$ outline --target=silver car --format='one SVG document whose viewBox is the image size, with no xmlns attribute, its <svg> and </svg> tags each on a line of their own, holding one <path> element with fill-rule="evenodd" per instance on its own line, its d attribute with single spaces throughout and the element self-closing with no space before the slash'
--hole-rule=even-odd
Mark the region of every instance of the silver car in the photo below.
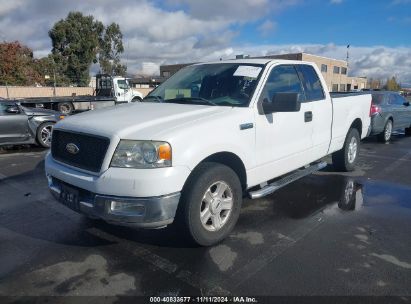
<svg viewBox="0 0 411 304">
<path fill-rule="evenodd" d="M 411 135 L 411 111 L 410 102 L 398 93 L 389 91 L 380 91 L 378 92 L 372 92 L 372 103 L 370 113 L 372 119 L 371 121 L 372 125 L 371 135 L 377 135 L 380 141 L 387 142 L 391 139 L 392 132 L 396 130 L 405 130 L 406 135 Z"/>
<path fill-rule="evenodd" d="M 56 111 L 37 108 L 26 108 L 20 105 L 15 101 L 0 99 L 0 146 L 7 145 L 30 144 L 36 143 L 41 146 L 46 148 L 50 147 L 52 129 L 55 123 L 65 116 Z"/>
</svg>

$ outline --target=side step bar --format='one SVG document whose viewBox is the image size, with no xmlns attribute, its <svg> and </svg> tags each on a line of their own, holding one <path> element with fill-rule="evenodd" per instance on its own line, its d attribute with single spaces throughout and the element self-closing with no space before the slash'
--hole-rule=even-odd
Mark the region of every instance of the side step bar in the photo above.
<svg viewBox="0 0 411 304">
<path fill-rule="evenodd" d="M 265 196 L 270 194 L 287 185 L 293 182 L 314 172 L 321 170 L 327 166 L 327 162 L 317 162 L 303 169 L 296 170 L 289 174 L 269 184 L 267 184 L 263 187 L 261 189 L 249 192 L 250 199 L 257 199 Z"/>
</svg>

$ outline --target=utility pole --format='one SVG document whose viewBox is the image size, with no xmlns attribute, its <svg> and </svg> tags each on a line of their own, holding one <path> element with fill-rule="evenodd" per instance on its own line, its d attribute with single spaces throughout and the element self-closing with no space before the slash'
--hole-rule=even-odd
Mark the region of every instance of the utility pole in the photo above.
<svg viewBox="0 0 411 304">
<path fill-rule="evenodd" d="M 6 89 L 7 95 L 7 99 L 9 99 L 9 93 L 8 86 L 8 82 L 6 82 Z"/>
<path fill-rule="evenodd" d="M 53 94 L 55 98 L 56 96 L 56 78 L 55 67 L 53 67 L 53 75 L 54 85 Z"/>
<path fill-rule="evenodd" d="M 347 64 L 347 69 L 348 71 L 349 63 L 349 52 L 350 44 L 348 44 L 347 47 L 347 54 L 346 58 Z"/>
</svg>

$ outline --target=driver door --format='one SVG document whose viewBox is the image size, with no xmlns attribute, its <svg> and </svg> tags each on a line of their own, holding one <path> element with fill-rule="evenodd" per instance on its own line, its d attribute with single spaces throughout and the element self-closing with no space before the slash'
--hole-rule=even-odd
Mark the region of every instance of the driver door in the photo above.
<svg viewBox="0 0 411 304">
<path fill-rule="evenodd" d="M 9 143 L 13 143 L 28 141 L 29 133 L 28 120 L 26 115 L 16 104 L 10 103 L 0 103 L 0 144 Z"/>
<path fill-rule="evenodd" d="M 122 102 L 128 102 L 130 99 L 131 91 L 127 82 L 125 79 L 120 79 L 116 81 L 117 93 L 117 101 Z"/>
<path fill-rule="evenodd" d="M 298 93 L 301 104 L 301 108 L 299 112 L 275 112 L 271 114 L 261 114 L 259 110 L 256 114 L 256 162 L 258 174 L 258 179 L 262 182 L 289 172 L 305 165 L 312 160 L 312 150 L 313 142 L 312 138 L 313 128 L 313 124 L 311 120 L 307 118 L 307 113 L 312 113 L 312 103 L 305 101 L 305 97 L 304 90 L 296 69 L 293 65 L 280 65 L 274 67 L 270 73 L 259 98 L 259 104 L 266 98 L 269 102 L 276 93 Z"/>
</svg>

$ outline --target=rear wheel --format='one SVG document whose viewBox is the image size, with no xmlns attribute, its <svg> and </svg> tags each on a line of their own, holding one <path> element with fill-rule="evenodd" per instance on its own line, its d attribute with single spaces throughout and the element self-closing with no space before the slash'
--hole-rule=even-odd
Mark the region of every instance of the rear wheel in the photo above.
<svg viewBox="0 0 411 304">
<path fill-rule="evenodd" d="M 234 171 L 230 168 L 224 165 L 216 163 L 202 163 L 192 174 L 184 188 L 178 216 L 180 227 L 184 229 L 184 232 L 189 239 L 199 245 L 208 246 L 215 244 L 224 239 L 232 230 L 239 216 L 242 200 L 242 190 L 240 180 Z"/>
<path fill-rule="evenodd" d="M 389 142 L 391 138 L 392 134 L 393 127 L 393 123 L 391 119 L 389 120 L 388 120 L 384 128 L 383 132 L 378 135 L 378 139 L 382 142 Z"/>
<path fill-rule="evenodd" d="M 134 97 L 132 100 L 132 102 L 140 102 L 143 100 L 139 97 Z"/>
<path fill-rule="evenodd" d="M 407 136 L 411 136 L 411 127 L 409 127 L 405 129 L 405 135 Z"/>
<path fill-rule="evenodd" d="M 70 102 L 60 102 L 57 106 L 57 110 L 63 114 L 68 115 L 72 113 L 74 109 L 74 107 L 72 103 Z"/>
<path fill-rule="evenodd" d="M 358 157 L 360 145 L 360 137 L 359 133 L 357 129 L 351 128 L 347 135 L 342 149 L 332 154 L 333 165 L 337 170 L 346 172 L 353 171 L 355 167 Z"/>
<path fill-rule="evenodd" d="M 41 146 L 45 148 L 49 148 L 51 145 L 51 140 L 52 130 L 54 125 L 55 124 L 51 122 L 47 122 L 42 124 L 38 127 L 36 137 L 37 143 Z"/>
</svg>

